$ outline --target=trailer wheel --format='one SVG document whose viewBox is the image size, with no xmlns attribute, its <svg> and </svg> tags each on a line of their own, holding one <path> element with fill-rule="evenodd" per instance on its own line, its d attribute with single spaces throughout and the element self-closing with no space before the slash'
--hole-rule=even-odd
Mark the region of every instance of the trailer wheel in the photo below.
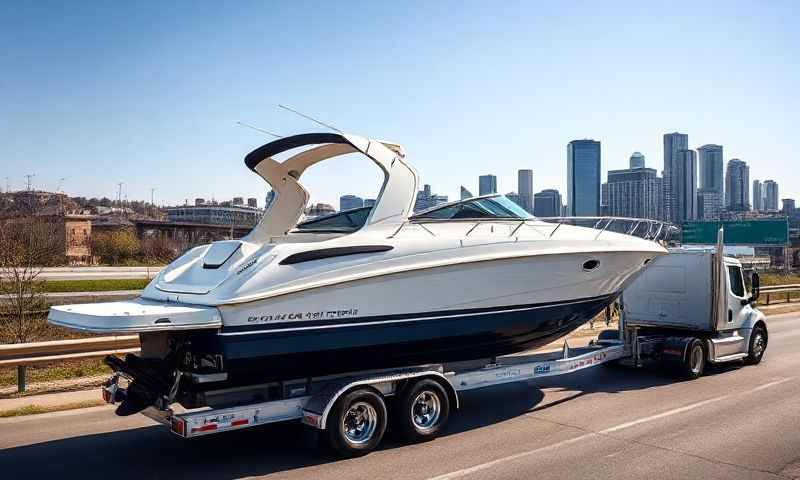
<svg viewBox="0 0 800 480">
<path fill-rule="evenodd" d="M 705 354 L 702 343 L 699 339 L 693 339 L 688 346 L 682 367 L 682 373 L 684 377 L 689 380 L 693 380 L 703 375 L 705 364 Z"/>
<path fill-rule="evenodd" d="M 745 363 L 749 365 L 757 365 L 761 360 L 767 347 L 767 343 L 768 339 L 767 334 L 764 328 L 760 326 L 756 326 L 751 333 L 748 352 L 748 356 L 745 359 Z"/>
<path fill-rule="evenodd" d="M 355 457 L 364 455 L 375 449 L 381 441 L 385 431 L 387 422 L 387 408 L 381 395 L 371 389 L 359 388 L 348 393 L 339 398 L 331 410 L 327 423 L 328 440 L 332 448 L 340 455 L 344 457 Z"/>
<path fill-rule="evenodd" d="M 441 432 L 449 417 L 449 398 L 447 393 L 439 382 L 429 379 L 423 379 L 413 384 L 408 386 L 398 398 L 396 405 L 397 409 L 395 422 L 399 435 L 407 442 L 418 442 L 435 438 Z"/>
</svg>

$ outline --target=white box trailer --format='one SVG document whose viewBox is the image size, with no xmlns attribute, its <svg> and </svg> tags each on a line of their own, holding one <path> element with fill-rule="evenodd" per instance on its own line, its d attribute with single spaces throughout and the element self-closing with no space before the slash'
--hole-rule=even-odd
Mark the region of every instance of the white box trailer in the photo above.
<svg viewBox="0 0 800 480">
<path fill-rule="evenodd" d="M 598 339 L 587 347 L 570 349 L 565 341 L 563 351 L 520 355 L 451 364 L 420 365 L 379 371 L 361 371 L 320 378 L 303 378 L 273 383 L 205 392 L 207 408 L 188 411 L 173 409 L 172 398 L 166 396 L 141 413 L 168 426 L 172 432 L 185 439 L 283 421 L 298 420 L 311 427 L 324 431 L 331 446 L 343 457 L 367 454 L 378 446 L 386 428 L 390 410 L 403 440 L 416 441 L 434 438 L 442 431 L 451 411 L 458 408 L 460 391 L 570 373 L 610 362 L 639 366 L 655 362 L 675 368 L 682 376 L 692 379 L 702 375 L 706 361 L 717 362 L 737 360 L 759 363 L 767 342 L 766 318 L 750 305 L 758 295 L 758 276 L 753 277 L 754 295 L 746 296 L 740 264 L 735 259 L 723 258 L 721 243 L 716 250 L 672 250 L 670 255 L 660 257 L 622 294 L 619 329 L 601 332 Z M 111 404 L 124 400 L 126 392 L 119 380 L 125 376 L 117 372 L 103 387 L 103 398 Z M 187 382 L 214 382 L 214 375 L 184 374 Z"/>
</svg>

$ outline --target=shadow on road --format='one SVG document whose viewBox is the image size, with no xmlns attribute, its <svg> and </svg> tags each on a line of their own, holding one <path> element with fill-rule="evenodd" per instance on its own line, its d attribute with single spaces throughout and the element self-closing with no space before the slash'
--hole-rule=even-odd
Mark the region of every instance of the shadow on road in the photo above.
<svg viewBox="0 0 800 480">
<path fill-rule="evenodd" d="M 295 422 L 290 422 L 189 440 L 177 438 L 160 425 L 56 440 L 0 451 L 0 469 L 6 478 L 135 478 L 208 478 L 228 479 L 264 475 L 338 461 L 327 449 L 318 449 L 318 434 Z M 520 382 L 463 393 L 461 397 L 461 409 L 452 416 L 445 435 L 452 435 L 500 423 L 527 413 L 555 406 L 594 392 L 619 392 L 649 388 L 674 382 L 674 378 L 657 371 L 627 370 L 600 367 L 550 379 L 546 378 L 533 382 Z M 568 397 L 548 404 L 542 404 L 544 397 L 542 388 L 556 387 L 576 392 Z M 401 446 L 388 431 L 383 450 L 390 450 Z M 710 374 L 731 369 L 714 369 Z M 55 422 L 64 420 L 54 417 Z"/>
</svg>

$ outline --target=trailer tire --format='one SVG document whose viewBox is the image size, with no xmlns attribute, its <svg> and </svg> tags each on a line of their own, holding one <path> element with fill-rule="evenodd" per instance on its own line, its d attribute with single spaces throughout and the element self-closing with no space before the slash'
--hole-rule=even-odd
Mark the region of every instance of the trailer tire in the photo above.
<svg viewBox="0 0 800 480">
<path fill-rule="evenodd" d="M 414 443 L 432 439 L 439 435 L 444 427 L 449 417 L 450 405 L 448 393 L 439 382 L 431 379 L 423 379 L 408 385 L 397 399 L 394 423 L 400 438 L 409 443 Z"/>
<path fill-rule="evenodd" d="M 681 373 L 684 378 L 688 380 L 693 380 L 703 375 L 705 366 L 705 351 L 701 340 L 696 338 L 691 340 L 687 347 L 684 359 L 682 364 Z"/>
<path fill-rule="evenodd" d="M 357 388 L 339 398 L 334 405 L 327 420 L 327 433 L 329 444 L 338 455 L 349 458 L 361 456 L 368 454 L 378 446 L 384 435 L 387 423 L 387 410 L 383 397 L 372 388 Z"/>
<path fill-rule="evenodd" d="M 751 333 L 748 351 L 748 355 L 744 360 L 747 365 L 755 365 L 761 362 L 762 359 L 768 344 L 768 338 L 766 330 L 761 325 L 757 325 Z"/>
</svg>

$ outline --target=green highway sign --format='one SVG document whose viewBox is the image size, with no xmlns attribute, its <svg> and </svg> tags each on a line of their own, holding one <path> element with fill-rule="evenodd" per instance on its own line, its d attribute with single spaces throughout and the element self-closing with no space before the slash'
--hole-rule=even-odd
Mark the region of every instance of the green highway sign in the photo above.
<svg viewBox="0 0 800 480">
<path fill-rule="evenodd" d="M 774 246 L 783 246 L 789 243 L 788 218 L 770 218 L 768 219 L 732 221 L 706 221 L 686 222 L 682 224 L 681 244 L 716 244 L 717 234 L 720 226 L 724 227 L 724 245 Z"/>
</svg>

